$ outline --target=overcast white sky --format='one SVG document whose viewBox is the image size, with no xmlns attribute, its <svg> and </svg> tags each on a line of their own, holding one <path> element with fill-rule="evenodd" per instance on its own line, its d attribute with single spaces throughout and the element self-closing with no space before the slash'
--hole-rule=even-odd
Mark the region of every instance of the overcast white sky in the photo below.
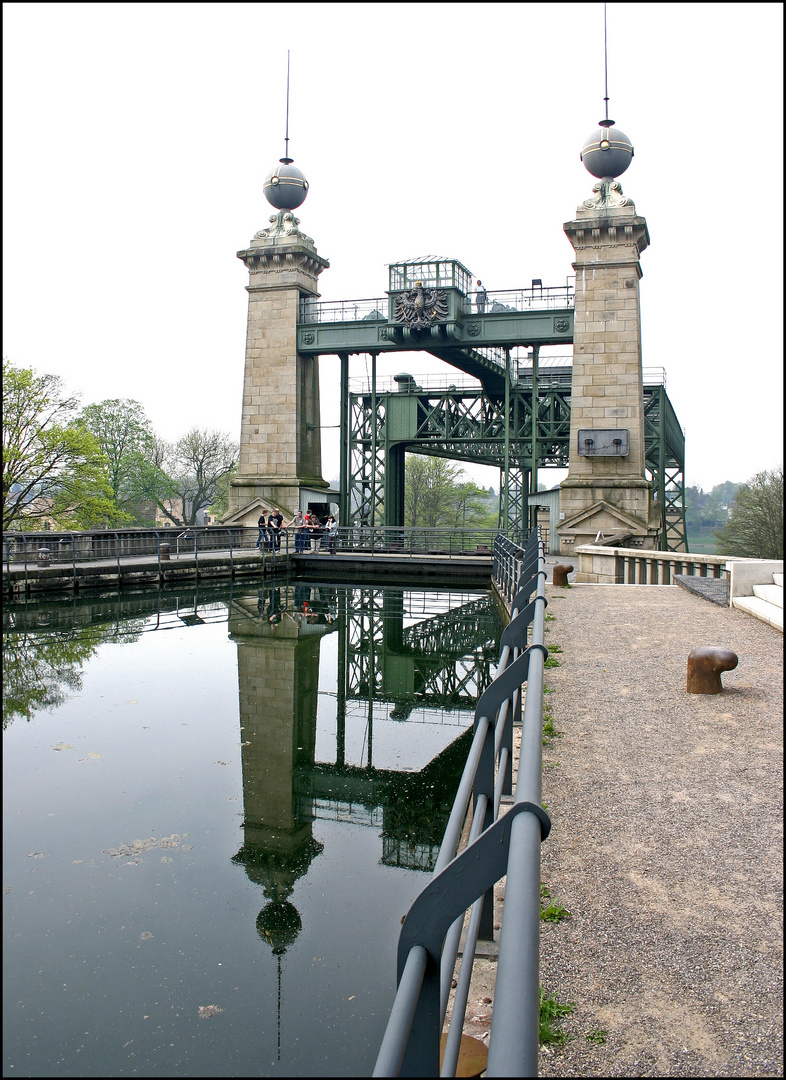
<svg viewBox="0 0 786 1080">
<path fill-rule="evenodd" d="M 460 259 L 490 290 L 528 286 L 533 276 L 560 286 L 571 272 L 572 249 L 562 229 L 594 182 L 579 161 L 580 148 L 603 114 L 603 4 L 69 4 L 3 4 L 4 96 L 4 354 L 20 365 L 59 375 L 86 403 L 123 396 L 140 400 L 159 435 L 174 440 L 195 424 L 239 436 L 247 306 L 247 272 L 236 256 L 272 213 L 262 193 L 262 181 L 283 154 L 287 49 L 291 49 L 290 152 L 311 183 L 300 224 L 332 266 L 320 276 L 323 300 L 383 296 L 390 262 L 432 253 Z M 610 115 L 635 145 L 635 158 L 620 182 L 648 223 L 652 246 L 642 254 L 643 366 L 666 368 L 668 393 L 686 434 L 686 483 L 709 488 L 725 480 L 741 481 L 782 462 L 782 104 L 783 7 L 779 4 L 608 4 Z M 322 423 L 337 424 L 338 360 L 322 359 Z M 439 370 L 437 360 L 401 360 L 379 361 L 380 375 Z M 327 426 L 322 438 L 325 479 L 338 476 L 337 432 Z"/>
</svg>

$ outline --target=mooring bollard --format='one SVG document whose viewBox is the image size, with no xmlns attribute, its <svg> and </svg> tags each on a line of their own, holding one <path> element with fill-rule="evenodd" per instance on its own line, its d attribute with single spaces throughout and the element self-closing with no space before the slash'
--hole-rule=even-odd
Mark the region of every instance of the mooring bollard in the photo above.
<svg viewBox="0 0 786 1080">
<path fill-rule="evenodd" d="M 170 560 L 170 544 L 167 542 L 161 542 L 159 548 L 160 560 Z"/>
<path fill-rule="evenodd" d="M 568 585 L 568 574 L 574 570 L 573 565 L 566 565 L 556 564 L 553 569 L 553 576 L 552 581 L 553 585 L 564 587 Z"/>
<path fill-rule="evenodd" d="M 732 670 L 738 665 L 738 655 L 732 651 L 724 648 L 708 646 L 703 646 L 695 649 L 689 654 L 687 666 L 687 693 L 716 694 L 722 692 L 721 672 Z"/>
<path fill-rule="evenodd" d="M 50 566 L 50 549 L 46 547 L 40 547 L 37 552 L 38 566 Z"/>
</svg>

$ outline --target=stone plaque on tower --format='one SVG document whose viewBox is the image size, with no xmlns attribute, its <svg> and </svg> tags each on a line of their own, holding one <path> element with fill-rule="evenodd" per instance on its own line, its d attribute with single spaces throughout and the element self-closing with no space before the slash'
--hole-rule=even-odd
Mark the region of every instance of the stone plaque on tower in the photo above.
<svg viewBox="0 0 786 1080">
<path fill-rule="evenodd" d="M 626 136 L 607 119 L 587 142 L 581 156 L 587 169 L 600 180 L 593 186 L 594 196 L 579 205 L 575 219 L 562 226 L 575 251 L 576 274 L 569 475 L 561 485 L 558 531 L 563 553 L 596 541 L 613 546 L 655 547 L 659 525 L 651 516 L 651 483 L 645 476 L 645 456 L 639 284 L 641 276 L 639 257 L 649 244 L 647 226 L 615 178 L 629 165 L 634 150 Z"/>
</svg>

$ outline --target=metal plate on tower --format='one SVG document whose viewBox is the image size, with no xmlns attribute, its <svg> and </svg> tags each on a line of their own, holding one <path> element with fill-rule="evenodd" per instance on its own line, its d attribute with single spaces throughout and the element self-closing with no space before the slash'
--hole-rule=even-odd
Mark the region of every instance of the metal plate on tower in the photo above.
<svg viewBox="0 0 786 1080">
<path fill-rule="evenodd" d="M 629 453 L 629 429 L 578 429 L 578 455 L 589 457 L 626 457 Z"/>
</svg>

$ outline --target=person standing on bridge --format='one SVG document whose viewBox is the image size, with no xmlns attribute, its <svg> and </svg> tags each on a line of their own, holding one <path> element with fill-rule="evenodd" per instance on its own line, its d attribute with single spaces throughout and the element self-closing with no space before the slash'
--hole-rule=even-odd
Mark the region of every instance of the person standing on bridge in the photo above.
<svg viewBox="0 0 786 1080">
<path fill-rule="evenodd" d="M 306 525 L 304 521 L 302 512 L 299 508 L 291 519 L 284 528 L 294 527 L 295 533 L 295 553 L 299 553 L 303 551 L 306 534 Z"/>
<path fill-rule="evenodd" d="M 280 511 L 271 509 L 270 513 L 267 520 L 267 526 L 268 534 L 271 550 L 280 550 L 280 533 L 283 521 L 283 516 Z"/>
<path fill-rule="evenodd" d="M 257 538 L 257 551 L 259 551 L 259 544 L 265 541 L 265 545 L 267 549 L 268 530 L 265 518 L 265 511 L 262 511 L 259 517 L 257 524 L 259 527 L 259 535 Z"/>
<path fill-rule="evenodd" d="M 485 313 L 487 301 L 488 299 L 488 295 L 481 281 L 477 280 L 476 304 L 478 313 Z"/>
</svg>

